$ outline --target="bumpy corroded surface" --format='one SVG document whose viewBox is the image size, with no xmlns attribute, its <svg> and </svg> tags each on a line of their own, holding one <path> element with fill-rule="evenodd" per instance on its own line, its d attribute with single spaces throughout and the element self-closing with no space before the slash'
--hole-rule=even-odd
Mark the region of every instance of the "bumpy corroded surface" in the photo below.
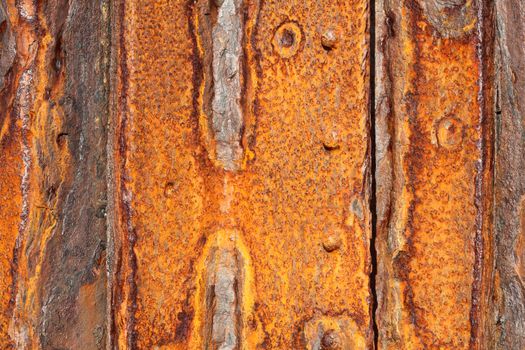
<svg viewBox="0 0 525 350">
<path fill-rule="evenodd" d="M 492 322 L 494 327 L 492 333 L 495 349 L 517 350 L 525 348 L 525 178 L 523 171 L 525 164 L 525 47 L 522 42 L 525 35 L 525 5 L 523 1 L 506 0 L 497 2 L 497 47 L 496 57 L 498 64 L 498 102 L 496 151 L 495 196 L 496 273 L 495 278 L 495 310 Z"/>
<path fill-rule="evenodd" d="M 202 349 L 205 343 L 211 348 L 265 349 L 294 349 L 336 346 L 338 342 L 360 349 L 372 346 L 370 275 L 369 153 L 370 147 L 368 112 L 368 7 L 366 2 L 243 1 L 242 17 L 241 93 L 242 123 L 240 145 L 243 155 L 236 168 L 224 163 L 215 151 L 221 137 L 214 126 L 214 84 L 233 81 L 209 75 L 229 72 L 215 69 L 231 50 L 226 44 L 225 57 L 213 54 L 223 38 L 211 34 L 220 23 L 221 6 L 230 6 L 241 1 L 120 1 L 114 12 L 119 24 L 115 35 L 117 78 L 115 82 L 116 130 L 112 149 L 115 159 L 115 226 L 112 234 L 117 261 L 111 283 L 115 318 L 113 329 L 116 348 Z M 221 97 L 234 104 L 236 95 L 233 91 Z M 237 41 L 234 29 L 225 37 Z M 323 47 L 323 37 L 333 37 Z"/>
<path fill-rule="evenodd" d="M 484 348 L 484 327 L 492 260 L 491 241 L 491 187 L 492 92 L 491 51 L 493 34 L 491 10 L 484 1 L 386 1 L 379 2 L 377 21 L 379 31 L 377 39 L 378 60 L 376 100 L 377 110 L 377 239 L 378 259 L 377 292 L 379 305 L 376 313 L 379 331 L 378 348 L 383 349 L 455 349 Z"/>
<path fill-rule="evenodd" d="M 2 89 L 0 111 L 0 168 L 0 183 L 1 281 L 0 348 L 39 349 L 78 348 L 97 349 L 105 346 L 105 245 L 106 235 L 105 210 L 106 200 L 105 157 L 107 109 L 107 49 L 108 15 L 106 2 L 64 1 L 55 0 L 37 4 L 31 1 L 3 1 L 0 15 L 2 40 L 0 66 Z"/>
</svg>

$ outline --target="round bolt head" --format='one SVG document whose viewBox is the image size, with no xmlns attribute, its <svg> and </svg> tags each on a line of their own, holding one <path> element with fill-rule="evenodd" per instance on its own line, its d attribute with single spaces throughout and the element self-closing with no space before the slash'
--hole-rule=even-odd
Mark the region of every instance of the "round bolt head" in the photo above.
<svg viewBox="0 0 525 350">
<path fill-rule="evenodd" d="M 281 57 L 285 58 L 289 58 L 295 55 L 299 51 L 302 39 L 302 32 L 298 24 L 294 22 L 285 22 L 277 28 L 272 42 L 274 49 Z"/>
<path fill-rule="evenodd" d="M 435 130 L 437 141 L 439 146 L 449 149 L 452 149 L 459 145 L 462 141 L 464 133 L 463 123 L 459 119 L 452 117 L 445 117 L 437 122 Z"/>
<path fill-rule="evenodd" d="M 323 243 L 323 248 L 328 252 L 332 252 L 340 248 L 342 244 L 342 240 L 340 235 L 336 234 L 332 234 L 327 237 L 326 238 Z"/>
<path fill-rule="evenodd" d="M 321 37 L 321 41 L 322 45 L 325 50 L 330 50 L 336 47 L 338 43 L 338 38 L 334 31 L 332 30 L 328 30 L 323 33 Z"/>
<path fill-rule="evenodd" d="M 336 331 L 332 330 L 327 330 L 324 334 L 321 340 L 321 349 L 326 350 L 337 350 L 342 349 L 341 339 L 340 338 Z"/>
</svg>

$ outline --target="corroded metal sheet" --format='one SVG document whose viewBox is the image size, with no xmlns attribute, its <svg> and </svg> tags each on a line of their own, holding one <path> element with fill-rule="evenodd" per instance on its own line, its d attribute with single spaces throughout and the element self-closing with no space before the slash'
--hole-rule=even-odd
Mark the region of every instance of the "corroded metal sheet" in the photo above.
<svg viewBox="0 0 525 350">
<path fill-rule="evenodd" d="M 525 209 L 523 97 L 525 93 L 524 9 L 521 0 L 406 0 L 294 1 L 260 0 L 161 0 L 157 1 L 7 0 L 0 2 L 0 349 L 523 349 L 525 345 Z"/>
<path fill-rule="evenodd" d="M 115 206 L 110 209 L 111 245 L 115 255 L 111 263 L 112 319 L 112 347 L 135 349 L 308 349 L 371 348 L 373 343 L 370 241 L 371 237 L 370 192 L 369 82 L 368 5 L 366 1 L 259 1 L 249 0 L 181 1 L 122 1 L 115 4 L 113 108 L 113 140 L 110 147 Z"/>
<path fill-rule="evenodd" d="M 525 48 L 522 41 L 525 36 L 525 11 L 523 1 L 506 0 L 497 2 L 497 35 L 496 56 L 498 76 L 497 85 L 498 106 L 496 123 L 495 206 L 496 266 L 494 299 L 495 307 L 492 322 L 494 327 L 492 332 L 494 349 L 503 349 L 516 350 L 525 348 L 525 178 L 523 171 L 525 164 Z"/>
<path fill-rule="evenodd" d="M 492 263 L 491 204 L 493 74 L 492 61 L 493 23 L 491 5 L 484 1 L 394 1 L 384 0 L 377 5 L 376 115 L 377 159 L 377 233 L 378 267 L 377 284 L 378 306 L 377 313 L 379 349 L 485 349 L 484 341 Z"/>
<path fill-rule="evenodd" d="M 107 2 L 65 1 L 56 0 L 43 3 L 27 1 L 3 1 L 0 10 L 1 31 L 0 82 L 1 86 L 0 121 L 0 265 L 0 349 L 7 349 L 95 349 L 104 347 L 106 297 L 105 256 L 106 223 L 104 215 L 106 201 L 105 156 L 107 111 L 108 23 Z"/>
</svg>

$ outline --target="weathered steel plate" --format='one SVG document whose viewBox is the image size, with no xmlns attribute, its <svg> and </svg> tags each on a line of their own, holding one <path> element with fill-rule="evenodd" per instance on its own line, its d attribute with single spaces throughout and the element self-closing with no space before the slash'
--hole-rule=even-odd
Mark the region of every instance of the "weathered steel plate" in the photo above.
<svg viewBox="0 0 525 350">
<path fill-rule="evenodd" d="M 383 349 L 477 349 L 482 347 L 492 261 L 491 230 L 493 103 L 491 51 L 493 39 L 493 23 L 490 5 L 483 1 L 380 1 L 378 11 L 376 116 L 377 120 L 377 180 L 378 303 L 377 317 L 379 333 L 378 346 Z"/>
<path fill-rule="evenodd" d="M 269 1 L 181 1 L 122 1 L 114 11 L 120 24 L 115 35 L 117 78 L 115 82 L 115 138 L 112 149 L 115 159 L 116 205 L 113 238 L 117 260 L 112 280 L 115 345 L 120 348 L 198 349 L 207 348 L 278 349 L 348 347 L 363 349 L 373 346 L 370 246 L 371 226 L 369 207 L 370 148 L 368 106 L 369 88 L 368 4 L 364 1 L 339 2 Z"/>
</svg>

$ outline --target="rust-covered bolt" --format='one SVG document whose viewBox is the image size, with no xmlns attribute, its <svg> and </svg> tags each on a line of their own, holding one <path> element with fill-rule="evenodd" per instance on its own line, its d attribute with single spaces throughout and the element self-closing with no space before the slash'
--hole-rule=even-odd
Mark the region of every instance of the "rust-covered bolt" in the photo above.
<svg viewBox="0 0 525 350">
<path fill-rule="evenodd" d="M 335 330 L 327 330 L 324 334 L 321 340 L 321 349 L 324 350 L 335 350 L 342 349 L 341 339 Z"/>
<path fill-rule="evenodd" d="M 324 32 L 323 33 L 321 37 L 321 43 L 324 49 L 328 51 L 329 51 L 336 47 L 338 43 L 338 38 L 336 34 L 333 30 L 328 30 Z"/>
<path fill-rule="evenodd" d="M 327 236 L 323 242 L 323 248 L 328 252 L 332 252 L 339 249 L 340 248 L 342 244 L 342 239 L 339 233 L 332 233 L 334 234 L 330 234 L 328 237 Z"/>
<path fill-rule="evenodd" d="M 286 22 L 281 25 L 276 31 L 274 35 L 273 41 L 273 45 L 274 49 L 281 57 L 285 58 L 289 58 L 295 55 L 299 50 L 302 39 L 302 33 L 300 28 L 298 24 L 294 22 Z"/>
<path fill-rule="evenodd" d="M 335 131 L 325 131 L 323 137 L 322 144 L 323 142 L 323 148 L 327 151 L 332 151 L 337 150 L 341 148 L 341 140 L 337 132 Z"/>
<path fill-rule="evenodd" d="M 445 117 L 438 121 L 436 127 L 436 136 L 438 145 L 442 147 L 450 149 L 454 148 L 461 143 L 463 136 L 463 127 L 462 123 L 459 119 L 452 117 Z"/>
</svg>

